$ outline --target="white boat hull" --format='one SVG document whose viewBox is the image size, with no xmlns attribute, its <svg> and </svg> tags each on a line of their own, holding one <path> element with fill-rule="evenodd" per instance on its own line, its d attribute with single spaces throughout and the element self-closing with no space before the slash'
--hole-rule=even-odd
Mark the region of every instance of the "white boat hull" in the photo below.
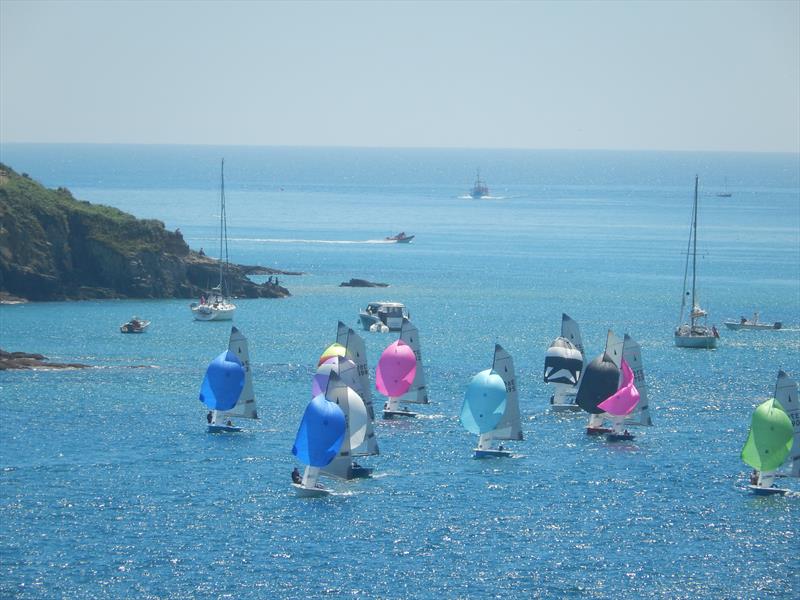
<svg viewBox="0 0 800 600">
<path fill-rule="evenodd" d="M 718 338 L 712 335 L 682 335 L 684 336 L 675 335 L 675 343 L 676 347 L 691 348 L 697 348 L 712 349 L 716 348 Z"/>
<path fill-rule="evenodd" d="M 779 330 L 781 327 L 779 323 L 769 324 L 765 324 L 761 323 L 757 324 L 749 323 L 725 322 L 726 328 L 733 330 Z"/>
<path fill-rule="evenodd" d="M 215 308 L 211 306 L 193 304 L 191 308 L 194 319 L 200 321 L 228 321 L 233 319 L 236 308 L 232 304 L 221 308 Z"/>
<path fill-rule="evenodd" d="M 756 485 L 748 485 L 748 489 L 749 489 L 756 495 L 766 496 L 777 495 L 785 495 L 791 493 L 791 490 L 782 488 L 768 487 L 764 487 Z"/>
<path fill-rule="evenodd" d="M 309 498 L 314 498 L 325 497 L 331 495 L 331 490 L 323 487 L 306 487 L 301 484 L 293 484 L 292 485 L 298 497 Z"/>
</svg>

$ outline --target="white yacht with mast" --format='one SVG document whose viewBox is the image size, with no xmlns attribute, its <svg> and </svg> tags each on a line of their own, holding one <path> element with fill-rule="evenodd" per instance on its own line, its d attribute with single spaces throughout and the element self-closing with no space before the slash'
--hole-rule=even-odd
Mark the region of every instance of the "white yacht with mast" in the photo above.
<svg viewBox="0 0 800 600">
<path fill-rule="evenodd" d="M 206 321 L 232 320 L 236 309 L 231 299 L 227 281 L 227 272 L 229 263 L 224 174 L 224 158 L 221 165 L 220 210 L 220 238 L 219 261 L 219 281 L 217 285 L 209 290 L 206 295 L 202 296 L 199 303 L 192 303 L 190 307 L 195 320 Z"/>
</svg>

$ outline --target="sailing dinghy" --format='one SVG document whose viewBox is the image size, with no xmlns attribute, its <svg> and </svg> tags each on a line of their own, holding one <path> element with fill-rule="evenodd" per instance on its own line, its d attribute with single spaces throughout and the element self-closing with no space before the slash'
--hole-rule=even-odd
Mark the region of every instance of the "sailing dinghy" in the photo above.
<svg viewBox="0 0 800 600">
<path fill-rule="evenodd" d="M 785 495 L 793 492 L 789 489 L 775 487 L 774 480 L 780 476 L 800 477 L 800 408 L 798 404 L 798 392 L 797 383 L 781 370 L 777 377 L 775 396 L 757 406 L 752 415 L 749 434 L 741 453 L 742 460 L 754 469 L 748 489 L 757 495 Z M 784 475 L 777 472 L 787 459 L 790 459 L 790 472 Z"/>
<path fill-rule="evenodd" d="M 607 441 L 632 441 L 635 437 L 622 427 L 626 417 L 634 410 L 640 399 L 639 392 L 634 384 L 634 373 L 623 357 L 621 364 L 622 381 L 618 390 L 596 407 L 611 416 L 612 430 L 606 435 Z"/>
<path fill-rule="evenodd" d="M 383 409 L 383 419 L 390 419 L 396 417 L 416 417 L 417 413 L 399 406 L 399 401 L 410 389 L 415 379 L 417 367 L 417 360 L 413 349 L 402 340 L 397 340 L 388 346 L 381 355 L 376 370 L 376 388 L 388 398 Z"/>
<path fill-rule="evenodd" d="M 291 484 L 299 497 L 321 497 L 330 495 L 331 490 L 325 487 L 318 481 L 321 469 L 331 463 L 337 456 L 345 438 L 347 428 L 345 414 L 338 405 L 326 399 L 325 395 L 317 395 L 307 406 L 300 424 L 291 453 L 307 466 L 300 482 Z"/>
<path fill-rule="evenodd" d="M 460 417 L 462 425 L 470 432 L 480 435 L 473 458 L 510 457 L 512 453 L 501 444 L 496 448 L 492 447 L 493 440 L 522 440 L 521 420 L 513 360 L 510 354 L 496 343 L 492 368 L 478 373 L 468 386 Z"/>
<path fill-rule="evenodd" d="M 544 370 L 544 382 L 554 384 L 554 392 L 550 399 L 551 409 L 556 412 L 581 410 L 576 401 L 577 386 L 583 367 L 584 352 L 578 324 L 565 313 L 562 316 L 561 335 L 552 342 L 545 355 Z"/>
<path fill-rule="evenodd" d="M 216 419 L 219 414 L 232 410 L 239 399 L 245 386 L 245 370 L 239 358 L 230 350 L 226 350 L 216 357 L 208 366 L 201 387 L 199 399 L 209 410 L 208 417 L 208 431 L 212 433 L 223 432 L 234 432 L 241 431 L 239 427 L 234 426 L 230 420 Z"/>
<path fill-rule="evenodd" d="M 590 417 L 586 430 L 587 435 L 594 435 L 607 434 L 613 431 L 603 425 L 607 413 L 598 405 L 614 394 L 618 389 L 620 371 L 619 366 L 622 355 L 623 342 L 609 330 L 605 350 L 587 365 L 581 377 L 576 395 L 576 401 L 582 410 L 589 413 Z"/>
</svg>

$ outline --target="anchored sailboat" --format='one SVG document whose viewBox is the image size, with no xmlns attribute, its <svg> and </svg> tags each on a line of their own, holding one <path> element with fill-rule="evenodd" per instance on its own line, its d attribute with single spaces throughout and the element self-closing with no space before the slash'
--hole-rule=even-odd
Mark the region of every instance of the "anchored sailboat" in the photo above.
<svg viewBox="0 0 800 600">
<path fill-rule="evenodd" d="M 493 440 L 522 440 L 521 420 L 513 360 L 510 354 L 496 343 L 492 368 L 476 375 L 468 387 L 461 413 L 461 421 L 465 429 L 480 436 L 473 458 L 502 457 L 511 456 L 511 452 L 503 447 L 502 443 L 496 448 L 491 447 Z M 501 390 L 498 385 L 498 377 L 502 386 Z"/>
<path fill-rule="evenodd" d="M 695 180 L 692 220 L 686 259 L 680 317 L 680 323 L 676 328 L 674 334 L 675 345 L 678 347 L 711 349 L 716 347 L 719 334 L 714 326 L 708 327 L 705 323 L 707 312 L 700 307 L 698 299 L 696 282 L 697 278 L 696 268 L 697 246 L 698 187 L 698 178 L 696 175 Z M 684 311 L 686 307 L 686 299 L 690 293 L 691 309 L 689 313 L 689 323 L 684 323 Z M 691 258 L 691 292 L 687 291 L 687 277 Z"/>
<path fill-rule="evenodd" d="M 307 466 L 300 482 L 292 484 L 299 497 L 318 497 L 330 495 L 331 491 L 318 482 L 321 469 L 331 463 L 337 456 L 345 438 L 347 428 L 345 414 L 336 403 L 328 401 L 323 394 L 313 398 L 304 412 L 291 452 Z"/>
<path fill-rule="evenodd" d="M 418 414 L 398 406 L 399 400 L 411 387 L 416 375 L 417 363 L 415 354 L 412 348 L 402 340 L 397 340 L 388 346 L 383 352 L 378 362 L 376 370 L 376 388 L 388 398 L 383 410 L 383 419 L 389 419 L 397 416 L 414 417 Z"/>
<path fill-rule="evenodd" d="M 784 495 L 792 491 L 788 489 L 775 487 L 774 482 L 778 470 L 789 457 L 790 471 L 786 476 L 800 477 L 800 410 L 797 383 L 780 370 L 776 384 L 775 397 L 760 404 L 753 413 L 747 440 L 741 452 L 742 460 L 754 469 L 751 478 L 749 489 L 758 495 Z"/>
<path fill-rule="evenodd" d="M 555 411 L 579 411 L 580 407 L 576 403 L 577 386 L 583 367 L 583 347 L 578 324 L 564 313 L 562 317 L 561 335 L 552 342 L 545 355 L 544 370 L 544 382 L 554 384 L 555 390 L 550 399 L 551 409 Z"/>
<path fill-rule="evenodd" d="M 206 321 L 232 320 L 236 309 L 231 299 L 226 277 L 229 263 L 224 175 L 224 158 L 221 165 L 220 210 L 220 239 L 219 262 L 219 280 L 218 285 L 208 291 L 206 296 L 201 297 L 200 303 L 192 303 L 190 307 L 195 320 Z"/>
<path fill-rule="evenodd" d="M 201 387 L 199 398 L 209 409 L 208 417 L 208 432 L 218 432 L 227 431 L 231 432 L 240 431 L 229 419 L 224 422 L 215 420 L 217 415 L 233 409 L 242 395 L 245 384 L 245 369 L 236 354 L 230 350 L 226 350 L 216 357 L 208 366 Z"/>
</svg>

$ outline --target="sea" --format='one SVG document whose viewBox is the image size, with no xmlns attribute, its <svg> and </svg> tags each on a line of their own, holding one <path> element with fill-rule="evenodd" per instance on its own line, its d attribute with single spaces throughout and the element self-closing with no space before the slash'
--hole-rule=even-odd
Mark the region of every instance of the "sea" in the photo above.
<svg viewBox="0 0 800 600">
<path fill-rule="evenodd" d="M 284 299 L 239 299 L 234 324 L 247 336 L 260 419 L 237 434 L 208 434 L 199 389 L 208 363 L 226 348 L 232 323 L 192 321 L 188 299 L 49 302 L 0 306 L 0 347 L 93 366 L 84 370 L 0 372 L 0 598 L 464 598 L 797 598 L 800 594 L 800 496 L 756 498 L 747 491 L 749 469 L 740 459 L 753 408 L 773 394 L 778 369 L 800 378 L 800 156 L 793 154 L 497 150 L 3 144 L 1 162 L 51 187 L 66 187 L 79 199 L 113 206 L 180 231 L 191 248 L 218 256 L 220 166 L 224 158 L 230 259 L 304 274 L 277 277 L 292 295 Z M 381 455 L 360 461 L 376 469 L 372 480 L 328 481 L 335 494 L 322 499 L 298 499 L 291 487 L 290 471 L 301 463 L 290 453 L 321 352 L 335 340 L 338 320 L 358 329 L 358 311 L 378 299 L 405 303 L 417 328 L 431 402 L 416 419 L 375 422 Z M 585 435 L 586 414 L 554 414 L 548 409 L 552 389 L 543 382 L 543 355 L 560 330 L 562 312 L 579 322 L 588 360 L 602 352 L 608 330 L 632 336 L 640 345 L 654 426 L 636 429 L 633 442 L 613 443 Z M 465 389 L 473 374 L 491 367 L 496 342 L 509 351 L 515 362 L 524 433 L 509 459 L 472 459 L 477 439 L 458 422 Z M 676 349 L 672 334 L 680 318 L 695 176 L 699 177 L 697 296 L 721 334 L 717 350 Z M 731 331 L 722 324 L 757 311 L 762 321 L 782 321 L 776 331 Z M 398 334 L 362 331 L 373 377 L 376 360 Z M 153 321 L 144 335 L 121 335 L 118 326 L 134 315 Z M 469 198 L 477 168 L 491 190 L 489 199 Z M 353 277 L 388 283 L 388 288 L 339 287 Z M 384 238 L 402 231 L 415 236 L 411 244 L 385 244 Z M 384 399 L 373 389 L 377 413 Z M 800 493 L 799 482 L 780 480 Z"/>
</svg>

